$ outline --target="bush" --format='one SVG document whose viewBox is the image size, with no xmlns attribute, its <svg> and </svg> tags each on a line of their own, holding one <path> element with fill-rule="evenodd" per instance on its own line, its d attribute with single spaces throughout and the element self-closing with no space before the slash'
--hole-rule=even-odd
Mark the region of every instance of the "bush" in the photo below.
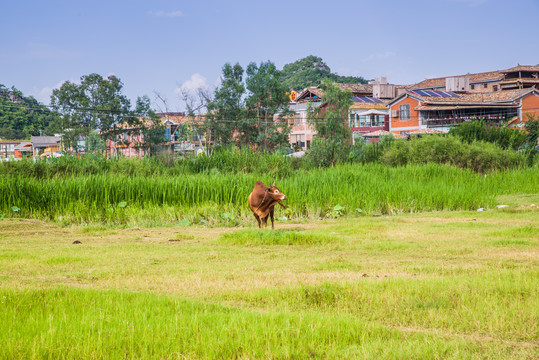
<svg viewBox="0 0 539 360">
<path fill-rule="evenodd" d="M 504 149 L 512 149 L 516 150 L 523 146 L 526 141 L 526 134 L 519 130 L 509 128 L 502 124 L 488 123 L 488 124 L 483 120 L 474 120 L 470 122 L 465 122 L 456 127 L 452 128 L 449 133 L 461 139 L 462 141 L 470 144 L 476 141 L 483 141 L 493 143 Z"/>
<path fill-rule="evenodd" d="M 348 160 L 351 162 L 355 162 L 364 163 L 379 162 L 385 151 L 391 147 L 392 147 L 395 142 L 395 138 L 392 135 L 381 137 L 379 142 L 366 143 L 362 141 L 358 141 L 356 144 L 351 147 L 348 156 Z"/>
<path fill-rule="evenodd" d="M 331 139 L 315 138 L 310 148 L 305 157 L 308 164 L 315 167 L 328 167 L 343 163 L 346 161 L 348 156 L 350 147 L 344 144 Z"/>
<path fill-rule="evenodd" d="M 526 164 L 526 154 L 507 150 L 502 150 L 493 144 L 484 142 L 474 142 L 470 144 L 463 143 L 457 138 L 453 136 L 443 137 L 434 135 L 408 141 L 398 141 L 389 149 L 385 153 L 382 158 L 382 162 L 388 165 L 399 166 L 410 164 L 418 164 L 431 163 L 448 164 L 470 169 L 479 172 L 487 172 L 497 170 L 520 167 Z"/>
<path fill-rule="evenodd" d="M 411 147 L 411 142 L 406 140 L 396 140 L 392 147 L 386 150 L 381 159 L 382 162 L 388 165 L 393 166 L 403 166 L 409 163 L 409 159 Z"/>
</svg>

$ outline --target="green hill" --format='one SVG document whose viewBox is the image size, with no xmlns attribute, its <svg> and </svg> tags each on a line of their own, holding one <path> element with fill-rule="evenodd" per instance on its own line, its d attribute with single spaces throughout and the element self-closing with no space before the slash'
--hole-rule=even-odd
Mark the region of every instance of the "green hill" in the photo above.
<svg viewBox="0 0 539 360">
<path fill-rule="evenodd" d="M 311 55 L 284 66 L 281 73 L 282 80 L 288 88 L 296 90 L 301 90 L 307 87 L 318 86 L 325 79 L 329 79 L 334 82 L 347 83 L 368 83 L 363 77 L 346 76 L 342 76 L 332 73 L 330 68 L 322 59 L 322 58 Z"/>
<path fill-rule="evenodd" d="M 4 85 L 0 84 L 0 138 L 5 140 L 22 139 L 28 139 L 33 135 L 39 135 L 42 129 L 45 133 L 49 124 L 55 117 L 51 111 L 45 106 L 32 97 L 25 97 L 22 92 L 13 87 L 8 89 Z"/>
</svg>

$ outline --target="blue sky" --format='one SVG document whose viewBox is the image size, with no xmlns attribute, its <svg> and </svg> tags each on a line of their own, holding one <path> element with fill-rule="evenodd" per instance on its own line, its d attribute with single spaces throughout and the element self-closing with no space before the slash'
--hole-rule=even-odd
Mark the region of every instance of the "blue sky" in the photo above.
<svg viewBox="0 0 539 360">
<path fill-rule="evenodd" d="M 3 2 L 0 6 L 0 85 L 13 86 L 47 104 L 52 90 L 66 80 L 77 81 L 83 74 L 117 75 L 124 82 L 124 93 L 134 101 L 137 96 L 148 95 L 153 101 L 155 91 L 167 98 L 169 111 L 180 111 L 184 107 L 178 95 L 178 87 L 216 86 L 223 64 L 239 62 L 245 68 L 249 62 L 273 61 L 279 68 L 308 55 L 320 56 L 336 73 L 373 78 L 386 75 L 391 83 L 404 84 L 419 82 L 425 78 L 504 69 L 520 64 L 539 65 L 539 38 L 537 30 L 538 0 L 461 0 L 295 1 L 252 1 L 108 0 L 79 1 L 75 0 L 20 0 Z"/>
</svg>

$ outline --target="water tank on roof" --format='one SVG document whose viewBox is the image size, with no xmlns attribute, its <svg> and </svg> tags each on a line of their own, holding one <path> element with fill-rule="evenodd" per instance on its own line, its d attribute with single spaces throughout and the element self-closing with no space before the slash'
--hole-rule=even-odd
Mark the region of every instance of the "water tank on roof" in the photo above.
<svg viewBox="0 0 539 360">
<path fill-rule="evenodd" d="M 445 80 L 445 91 L 462 92 L 468 92 L 469 90 L 469 84 L 470 80 L 468 76 L 463 76 L 459 77 L 447 77 Z"/>
</svg>

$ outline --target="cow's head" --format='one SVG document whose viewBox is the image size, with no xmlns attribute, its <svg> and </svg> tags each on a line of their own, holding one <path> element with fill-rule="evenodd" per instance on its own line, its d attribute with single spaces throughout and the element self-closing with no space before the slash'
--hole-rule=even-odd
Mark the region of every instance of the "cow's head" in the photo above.
<svg viewBox="0 0 539 360">
<path fill-rule="evenodd" d="M 281 192 L 275 185 L 275 181 L 271 186 L 268 191 L 269 197 L 270 195 L 272 199 L 278 201 L 286 200 L 286 195 Z"/>
</svg>

